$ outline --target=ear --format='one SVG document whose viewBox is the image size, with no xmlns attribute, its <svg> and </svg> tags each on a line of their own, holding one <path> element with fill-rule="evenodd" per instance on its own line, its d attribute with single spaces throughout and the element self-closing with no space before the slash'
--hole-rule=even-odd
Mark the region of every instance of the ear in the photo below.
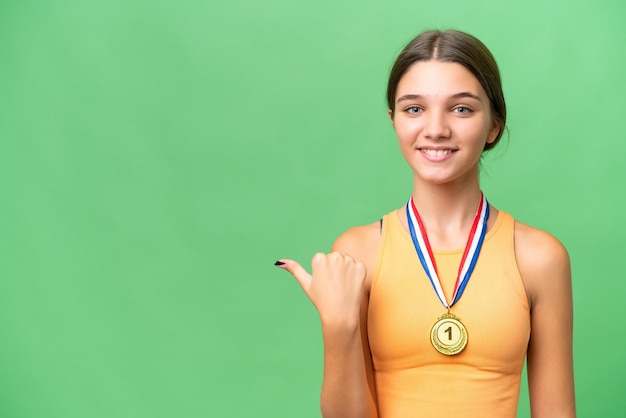
<svg viewBox="0 0 626 418">
<path fill-rule="evenodd" d="M 389 108 L 388 113 L 389 117 L 392 123 L 393 126 L 394 120 L 394 111 L 390 109 Z"/>
<path fill-rule="evenodd" d="M 486 143 L 488 144 L 492 144 L 496 139 L 503 128 L 500 122 L 494 120 L 492 127 L 489 132 L 488 134 Z"/>
</svg>

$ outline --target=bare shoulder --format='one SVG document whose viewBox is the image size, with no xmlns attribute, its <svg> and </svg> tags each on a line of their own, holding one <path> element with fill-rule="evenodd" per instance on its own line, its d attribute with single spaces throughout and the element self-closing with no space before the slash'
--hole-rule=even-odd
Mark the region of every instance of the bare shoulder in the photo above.
<svg viewBox="0 0 626 418">
<path fill-rule="evenodd" d="M 518 258 L 518 262 L 529 261 L 531 265 L 539 268 L 544 265 L 551 268 L 554 264 L 569 263 L 569 257 L 567 251 L 561 242 L 551 234 L 547 232 L 520 222 L 516 220 L 515 225 L 515 240 L 516 254 Z"/>
<path fill-rule="evenodd" d="M 571 287 L 571 277 L 569 256 L 567 250 L 559 240 L 549 233 L 517 221 L 515 225 L 515 252 L 519 270 L 532 303 L 542 294 L 561 290 L 565 287 Z"/>
<path fill-rule="evenodd" d="M 332 247 L 332 251 L 338 251 L 349 255 L 364 264 L 367 270 L 367 282 L 370 283 L 376 266 L 381 237 L 380 228 L 380 222 L 375 222 L 367 225 L 354 227 L 341 234 L 335 241 Z"/>
</svg>

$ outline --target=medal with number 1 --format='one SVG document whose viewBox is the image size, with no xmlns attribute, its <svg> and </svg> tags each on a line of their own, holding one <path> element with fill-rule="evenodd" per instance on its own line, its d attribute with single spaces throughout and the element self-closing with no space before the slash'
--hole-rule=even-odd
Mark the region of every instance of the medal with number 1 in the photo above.
<svg viewBox="0 0 626 418">
<path fill-rule="evenodd" d="M 419 259 L 439 299 L 448 311 L 439 317 L 431 329 L 430 337 L 433 347 L 442 354 L 453 355 L 460 353 L 466 346 L 468 339 L 467 329 L 458 317 L 450 312 L 451 307 L 460 299 L 473 270 L 486 234 L 487 221 L 489 217 L 489 204 L 482 193 L 481 198 L 461 261 L 453 292 L 453 296 L 450 304 L 446 301 L 433 254 L 423 223 L 415 206 L 412 195 L 407 205 L 406 209 L 410 233 Z"/>
</svg>

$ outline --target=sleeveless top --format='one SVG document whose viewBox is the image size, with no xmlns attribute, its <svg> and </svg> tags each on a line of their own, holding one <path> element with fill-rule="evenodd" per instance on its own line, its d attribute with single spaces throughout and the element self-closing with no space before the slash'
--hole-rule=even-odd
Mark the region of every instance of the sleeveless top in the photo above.
<svg viewBox="0 0 626 418">
<path fill-rule="evenodd" d="M 451 312 L 458 316 L 467 329 L 468 341 L 464 350 L 456 355 L 448 356 L 440 353 L 431 345 L 430 332 L 435 321 L 447 311 L 437 297 L 419 261 L 409 233 L 402 225 L 395 210 L 383 218 L 381 243 L 370 295 L 368 317 L 368 334 L 373 363 L 379 413 L 379 418 L 443 417 L 492 417 L 503 418 L 516 416 L 522 370 L 530 336 L 530 312 L 527 297 L 516 262 L 513 243 L 514 219 L 508 214 L 499 210 L 496 221 L 486 236 L 472 275 L 460 300 L 451 308 Z M 456 250 L 433 251 L 446 299 L 450 301 L 463 249 Z"/>
</svg>

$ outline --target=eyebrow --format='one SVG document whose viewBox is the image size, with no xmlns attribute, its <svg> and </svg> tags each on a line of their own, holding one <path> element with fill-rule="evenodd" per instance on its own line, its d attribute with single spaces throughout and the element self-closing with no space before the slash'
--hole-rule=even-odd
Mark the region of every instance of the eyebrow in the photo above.
<svg viewBox="0 0 626 418">
<path fill-rule="evenodd" d="M 478 101 L 482 101 L 480 97 L 470 92 L 460 92 L 450 96 L 451 99 L 470 98 L 474 99 Z M 423 99 L 425 97 L 424 96 L 417 94 L 406 94 L 408 95 L 404 95 L 397 99 L 396 103 L 398 103 L 402 101 L 409 100 Z"/>
</svg>

